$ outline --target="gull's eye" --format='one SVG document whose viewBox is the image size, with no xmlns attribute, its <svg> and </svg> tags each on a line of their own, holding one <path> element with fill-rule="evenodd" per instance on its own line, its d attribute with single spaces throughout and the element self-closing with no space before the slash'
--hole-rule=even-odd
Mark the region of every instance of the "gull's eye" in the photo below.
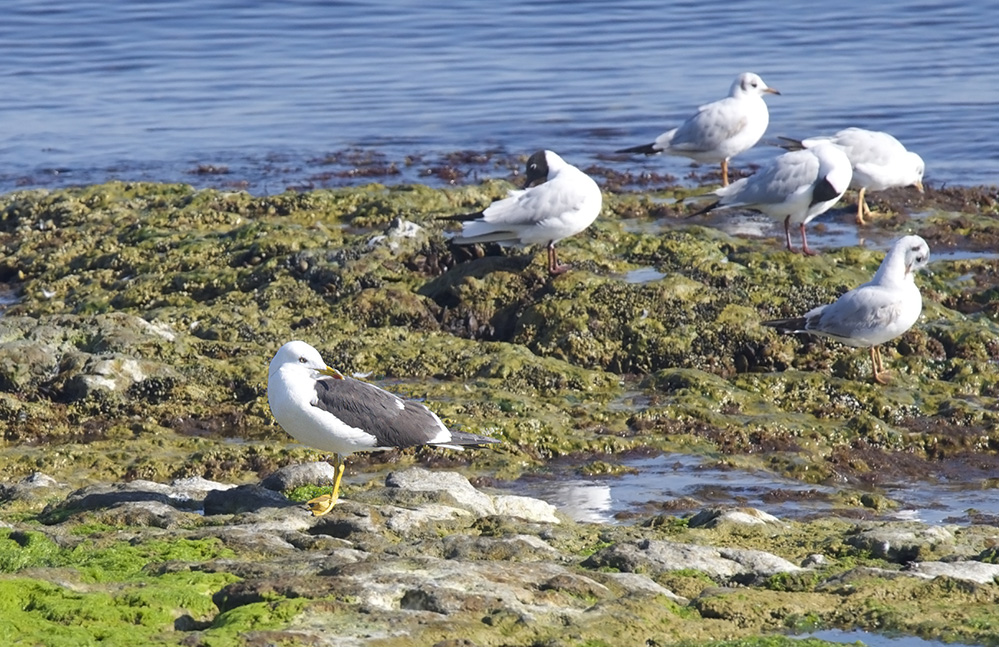
<svg viewBox="0 0 999 647">
<path fill-rule="evenodd" d="M 307 363 L 307 359 L 303 356 L 301 357 L 299 357 L 298 361 L 303 364 Z"/>
</svg>

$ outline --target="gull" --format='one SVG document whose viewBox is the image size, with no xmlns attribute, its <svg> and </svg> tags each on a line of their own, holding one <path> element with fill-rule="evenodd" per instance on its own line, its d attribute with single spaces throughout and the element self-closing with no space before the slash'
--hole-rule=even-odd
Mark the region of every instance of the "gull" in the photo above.
<svg viewBox="0 0 999 647">
<path fill-rule="evenodd" d="M 546 244 L 548 253 L 548 268 L 551 275 L 562 274 L 570 268 L 558 262 L 555 244 L 563 239 L 581 232 L 590 226 L 599 214 L 602 206 L 602 193 L 594 180 L 550 150 L 539 150 L 528 158 L 525 189 L 511 191 L 508 197 L 498 200 L 479 212 L 445 217 L 441 219 L 462 221 L 462 232 L 451 240 L 456 244 L 463 245 L 490 242 L 509 243 L 523 245 Z"/>
<path fill-rule="evenodd" d="M 731 86 L 729 96 L 702 106 L 680 126 L 662 134 L 651 144 L 618 150 L 617 153 L 643 153 L 647 155 L 662 153 L 685 156 L 703 163 L 721 163 L 722 185 L 728 186 L 728 161 L 733 157 L 755 146 L 766 130 L 769 122 L 769 113 L 762 94 L 781 94 L 775 89 L 767 86 L 759 75 L 752 73 L 743 73 L 738 76 Z"/>
<path fill-rule="evenodd" d="M 911 234 L 895 241 L 871 281 L 845 293 L 833 303 L 813 308 L 802 317 L 762 322 L 784 333 L 809 333 L 827 337 L 853 347 L 869 347 L 874 381 L 881 384 L 888 384 L 878 346 L 903 334 L 913 326 L 921 313 L 922 299 L 913 274 L 928 263 L 930 251 L 925 239 Z"/>
<path fill-rule="evenodd" d="M 305 445 L 334 454 L 333 464 L 335 473 L 332 493 L 311 500 L 307 503 L 315 516 L 328 513 L 338 500 L 340 483 L 345 469 L 345 457 L 357 451 L 377 451 L 411 446 L 430 445 L 459 449 L 463 446 L 479 446 L 500 441 L 492 438 L 448 429 L 436 414 L 418 402 L 406 400 L 373 385 L 345 376 L 326 365 L 318 351 L 306 342 L 295 340 L 282 345 L 269 364 L 268 400 L 272 414 L 285 431 Z"/>
<path fill-rule="evenodd" d="M 786 245 L 789 251 L 794 251 L 791 242 L 790 227 L 793 223 L 799 226 L 802 243 L 802 253 L 809 256 L 816 253 L 808 247 L 805 225 L 817 216 L 827 211 L 839 200 L 849 185 L 852 176 L 851 163 L 841 148 L 829 143 L 822 143 L 806 149 L 784 153 L 754 174 L 713 191 L 718 200 L 687 217 L 692 217 L 720 208 L 745 207 L 784 221 Z"/>
<path fill-rule="evenodd" d="M 817 137 L 800 140 L 780 137 L 788 148 L 809 148 L 823 142 L 830 142 L 841 147 L 849 159 L 853 169 L 853 177 L 849 188 L 859 190 L 856 220 L 858 225 L 868 224 L 863 218 L 875 215 L 865 201 L 865 191 L 878 191 L 896 187 L 914 186 L 920 193 L 924 192 L 922 180 L 926 166 L 919 155 L 906 149 L 897 139 L 888 133 L 852 127 L 844 129 L 829 137 Z"/>
</svg>

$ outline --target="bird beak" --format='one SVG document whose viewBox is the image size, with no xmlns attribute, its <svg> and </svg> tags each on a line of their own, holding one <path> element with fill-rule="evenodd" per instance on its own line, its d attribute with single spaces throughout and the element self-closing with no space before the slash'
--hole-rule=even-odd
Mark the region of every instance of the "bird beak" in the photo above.
<svg viewBox="0 0 999 647">
<path fill-rule="evenodd" d="M 769 87 L 764 90 L 765 93 L 775 94 L 776 95 L 781 95 L 781 92 L 775 88 Z"/>
<path fill-rule="evenodd" d="M 524 184 L 523 189 L 527 189 L 545 182 L 545 178 L 537 177 L 536 178 L 528 177 Z"/>
<path fill-rule="evenodd" d="M 921 181 L 917 181 L 914 185 L 916 189 L 917 189 L 920 194 L 924 193 L 924 187 L 922 182 Z"/>
<path fill-rule="evenodd" d="M 344 379 L 343 374 L 333 368 L 327 366 L 317 372 L 324 375 L 338 379 Z"/>
</svg>

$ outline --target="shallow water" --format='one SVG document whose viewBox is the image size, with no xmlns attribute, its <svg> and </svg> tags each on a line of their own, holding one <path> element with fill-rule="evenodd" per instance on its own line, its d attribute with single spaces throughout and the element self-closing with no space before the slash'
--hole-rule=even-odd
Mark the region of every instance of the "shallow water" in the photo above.
<svg viewBox="0 0 999 647">
<path fill-rule="evenodd" d="M 929 475 L 926 480 L 917 482 L 894 482 L 875 488 L 859 489 L 855 486 L 810 485 L 761 470 L 748 471 L 731 467 L 708 458 L 679 454 L 665 454 L 651 457 L 627 458 L 618 462 L 630 472 L 614 476 L 580 476 L 577 464 L 552 465 L 540 472 L 525 475 L 508 486 L 517 493 L 546 500 L 575 520 L 593 522 L 626 522 L 632 518 L 664 512 L 681 516 L 711 506 L 758 508 L 781 518 L 805 520 L 837 513 L 851 515 L 860 513 L 869 518 L 911 520 L 934 524 L 951 523 L 962 524 L 992 522 L 999 518 L 999 499 L 996 495 L 996 484 L 987 478 L 971 479 L 956 483 Z M 877 511 L 837 506 L 835 498 L 840 492 L 875 492 L 896 503 L 898 507 Z"/>
<path fill-rule="evenodd" d="M 852 645 L 864 645 L 868 647 L 939 647 L 940 641 L 931 641 L 912 636 L 888 636 L 860 630 L 851 630 L 847 631 L 835 629 L 818 631 L 800 636 L 794 636 L 802 638 L 812 637 L 831 642 L 837 642 Z M 945 643 L 951 647 L 964 647 L 965 643 Z"/>
<path fill-rule="evenodd" d="M 446 153 L 465 150 L 521 154 L 548 146 L 584 167 L 619 147 L 645 143 L 689 114 L 697 105 L 722 97 L 738 72 L 754 70 L 784 95 L 768 98 L 772 123 L 767 135 L 809 136 L 853 125 L 890 131 L 926 159 L 930 184 L 994 184 L 999 172 L 999 150 L 986 139 L 994 130 L 999 69 L 993 64 L 992 6 L 984 0 L 955 4 L 891 0 L 879 4 L 849 0 L 817 7 L 812 2 L 651 2 L 647 0 L 479 3 L 398 1 L 376 11 L 367 3 L 294 0 L 279 3 L 111 1 L 83 3 L 8 0 L 0 27 L 0 59 L 5 101 L 0 102 L 0 193 L 14 188 L 99 182 L 112 178 L 188 182 L 200 186 L 232 186 L 272 194 L 290 186 L 326 186 L 379 180 L 449 182 L 453 174 L 436 174 Z M 616 169 L 685 175 L 691 166 L 684 157 L 602 161 Z M 507 174 L 508 168 L 486 161 L 467 166 L 464 181 Z M 735 162 L 740 166 L 769 159 L 777 150 L 761 146 Z M 362 149 L 361 155 L 331 156 L 349 149 Z"/>
</svg>

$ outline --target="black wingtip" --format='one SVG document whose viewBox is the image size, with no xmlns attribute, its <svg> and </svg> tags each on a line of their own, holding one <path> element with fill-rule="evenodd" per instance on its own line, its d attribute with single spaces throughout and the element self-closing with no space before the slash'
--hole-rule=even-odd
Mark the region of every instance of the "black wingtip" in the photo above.
<svg viewBox="0 0 999 647">
<path fill-rule="evenodd" d="M 436 220 L 441 220 L 461 222 L 465 222 L 481 218 L 484 214 L 484 210 L 478 212 L 454 215 L 437 216 Z"/>
<path fill-rule="evenodd" d="M 687 219 L 706 214 L 716 208 L 720 205 L 720 201 L 716 201 L 698 210 L 683 217 Z"/>
<path fill-rule="evenodd" d="M 802 141 L 797 139 L 782 136 L 778 136 L 777 139 L 780 140 L 777 145 L 785 150 L 792 151 L 802 150 L 805 148 Z"/>
<path fill-rule="evenodd" d="M 617 154 L 630 154 L 635 153 L 647 155 L 653 155 L 662 151 L 656 149 L 654 142 L 649 144 L 617 150 L 614 152 Z"/>
<path fill-rule="evenodd" d="M 501 440 L 494 438 L 470 433 L 451 430 L 451 440 L 444 444 L 455 445 L 472 448 L 479 447 L 484 447 L 493 444 L 501 443 Z"/>
<path fill-rule="evenodd" d="M 828 179 L 828 177 L 824 177 L 821 181 L 816 184 L 814 188 L 810 206 L 836 199 L 843 193 L 837 190 Z"/>
<path fill-rule="evenodd" d="M 774 328 L 779 332 L 784 333 L 792 333 L 805 330 L 806 324 L 806 320 L 802 317 L 796 318 L 782 319 L 765 321 L 761 322 L 761 325 Z"/>
</svg>

